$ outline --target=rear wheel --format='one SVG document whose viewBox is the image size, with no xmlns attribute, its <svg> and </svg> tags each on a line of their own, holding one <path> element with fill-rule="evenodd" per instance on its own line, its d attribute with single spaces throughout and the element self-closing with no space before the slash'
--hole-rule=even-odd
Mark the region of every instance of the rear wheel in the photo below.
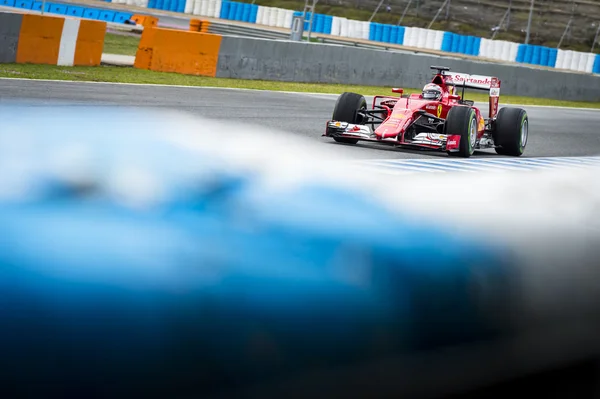
<svg viewBox="0 0 600 399">
<path fill-rule="evenodd" d="M 349 92 L 345 92 L 339 96 L 334 108 L 332 120 L 356 124 L 362 124 L 363 120 L 362 116 L 357 115 L 357 111 L 362 110 L 366 110 L 367 106 L 365 97 L 359 94 Z M 357 139 L 333 137 L 336 142 L 351 144 L 355 144 L 359 141 Z"/>
<path fill-rule="evenodd" d="M 526 111 L 520 108 L 516 108 L 504 107 L 499 110 L 495 124 L 494 141 L 497 146 L 495 149 L 498 154 L 512 156 L 521 156 L 525 149 L 528 137 L 528 117 Z"/>
<path fill-rule="evenodd" d="M 477 120 L 475 111 L 471 107 L 455 106 L 448 113 L 444 129 L 446 135 L 460 135 L 459 152 L 454 152 L 446 151 L 451 156 L 469 157 L 473 154 L 477 137 Z"/>
</svg>

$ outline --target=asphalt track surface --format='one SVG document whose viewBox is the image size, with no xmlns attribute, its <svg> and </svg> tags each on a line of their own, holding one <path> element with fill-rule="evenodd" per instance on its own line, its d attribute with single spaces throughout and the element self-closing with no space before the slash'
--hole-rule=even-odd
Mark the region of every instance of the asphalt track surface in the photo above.
<svg viewBox="0 0 600 399">
<path fill-rule="evenodd" d="M 367 143 L 355 145 L 335 144 L 332 139 L 321 137 L 326 121 L 330 118 L 336 99 L 336 95 L 285 93 L 265 91 L 135 85 L 0 79 L 0 106 L 14 101 L 26 101 L 32 104 L 57 105 L 112 105 L 181 110 L 196 115 L 226 122 L 231 121 L 242 122 L 255 126 L 279 130 L 283 133 L 308 137 L 325 145 L 336 146 L 337 150 L 357 159 L 397 159 L 447 157 L 445 153 L 405 150 Z M 590 110 L 525 106 L 530 120 L 529 142 L 524 157 L 589 156 L 600 155 L 600 111 Z M 493 150 L 477 151 L 475 157 L 499 157 Z M 214 134 L 227 134 L 223 131 Z"/>
</svg>

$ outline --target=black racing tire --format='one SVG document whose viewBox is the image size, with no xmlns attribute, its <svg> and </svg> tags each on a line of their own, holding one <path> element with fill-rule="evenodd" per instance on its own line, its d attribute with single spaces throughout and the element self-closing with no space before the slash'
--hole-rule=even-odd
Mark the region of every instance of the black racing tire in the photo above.
<svg viewBox="0 0 600 399">
<path fill-rule="evenodd" d="M 474 152 L 477 135 L 477 119 L 475 111 L 472 108 L 464 106 L 454 106 L 448 113 L 444 128 L 444 133 L 447 135 L 460 135 L 459 152 L 453 152 L 447 151 L 448 155 L 469 158 Z"/>
<path fill-rule="evenodd" d="M 358 124 L 364 123 L 362 117 L 357 115 L 357 110 L 367 109 L 367 103 L 364 96 L 356 93 L 345 92 L 338 97 L 335 105 L 332 117 L 332 120 L 337 121 Z M 360 140 L 356 139 L 333 137 L 333 139 L 337 142 L 349 144 L 356 144 Z"/>
<path fill-rule="evenodd" d="M 523 154 L 527 143 L 528 135 L 528 116 L 525 110 L 520 108 L 504 107 L 499 110 L 496 120 L 494 133 L 493 135 L 495 144 L 500 147 L 495 148 L 497 154 L 517 157 Z"/>
</svg>

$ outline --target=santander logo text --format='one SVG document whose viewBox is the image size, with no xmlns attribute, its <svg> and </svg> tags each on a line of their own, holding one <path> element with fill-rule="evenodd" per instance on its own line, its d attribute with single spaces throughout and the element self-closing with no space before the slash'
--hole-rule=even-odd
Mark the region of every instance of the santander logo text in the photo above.
<svg viewBox="0 0 600 399">
<path fill-rule="evenodd" d="M 466 83 L 471 84 L 489 86 L 491 85 L 492 81 L 490 77 L 482 76 L 477 76 L 457 74 L 452 74 L 448 76 L 450 81 L 454 83 L 461 83 L 466 81 Z"/>
</svg>

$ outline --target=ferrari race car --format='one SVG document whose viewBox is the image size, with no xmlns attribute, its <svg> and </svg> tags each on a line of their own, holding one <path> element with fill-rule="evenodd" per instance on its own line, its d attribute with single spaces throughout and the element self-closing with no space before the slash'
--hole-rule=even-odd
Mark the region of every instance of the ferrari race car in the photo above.
<svg viewBox="0 0 600 399">
<path fill-rule="evenodd" d="M 521 156 L 526 148 L 528 133 L 528 117 L 526 111 L 520 108 L 504 107 L 498 110 L 501 81 L 497 78 L 453 72 L 448 67 L 430 66 L 437 71 L 430 85 L 439 92 L 434 96 L 425 96 L 421 93 L 403 95 L 403 89 L 395 88 L 391 90 L 401 96 L 374 96 L 372 109 L 368 109 L 365 97 L 359 94 L 347 92 L 340 95 L 336 103 L 331 120 L 327 121 L 325 135 L 340 143 L 355 144 L 359 141 L 369 141 L 401 147 L 445 151 L 451 156 L 470 157 L 476 149 L 494 149 L 499 155 Z M 474 101 L 464 99 L 465 88 L 489 91 L 489 111 L 488 118 L 484 118 L 480 110 L 474 106 Z M 462 95 L 455 94 L 462 88 Z"/>
</svg>

